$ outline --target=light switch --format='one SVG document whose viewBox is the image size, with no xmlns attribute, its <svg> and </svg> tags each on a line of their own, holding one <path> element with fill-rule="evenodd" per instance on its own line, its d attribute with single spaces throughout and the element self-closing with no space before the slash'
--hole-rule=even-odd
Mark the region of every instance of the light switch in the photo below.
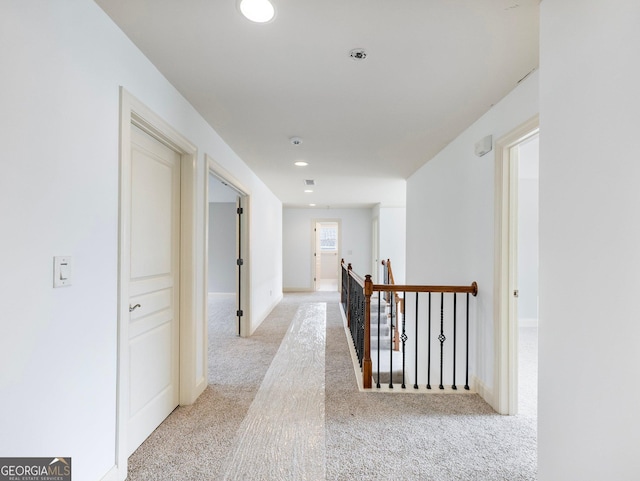
<svg viewBox="0 0 640 481">
<path fill-rule="evenodd" d="M 54 280 L 53 284 L 54 288 L 59 287 L 67 286 L 71 285 L 71 256 L 54 256 Z"/>
</svg>

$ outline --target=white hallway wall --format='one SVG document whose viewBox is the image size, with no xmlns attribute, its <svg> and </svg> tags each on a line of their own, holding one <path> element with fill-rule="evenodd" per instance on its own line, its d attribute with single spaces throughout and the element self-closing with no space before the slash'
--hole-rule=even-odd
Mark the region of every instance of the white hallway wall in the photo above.
<svg viewBox="0 0 640 481">
<path fill-rule="evenodd" d="M 237 245 L 236 226 L 237 210 L 236 203 L 210 202 L 209 207 L 209 252 L 208 291 L 212 293 L 236 293 L 237 257 Z"/>
<path fill-rule="evenodd" d="M 0 279 L 0 433 L 0 452 L 4 456 L 51 456 L 62 453 L 73 458 L 74 480 L 99 481 L 115 463 L 115 424 L 117 317 L 119 86 L 123 86 L 197 146 L 198 252 L 204 253 L 206 168 L 203 154 L 207 153 L 244 184 L 251 194 L 252 259 L 252 322 L 254 329 L 282 294 L 282 207 L 280 202 L 126 37 L 94 2 L 82 1 L 5 0 L 0 17 L 0 40 L 4 69 L 0 81 L 0 129 L 3 146 L 2 174 L 0 178 L 0 217 L 4 225 L 0 245 L 6 255 L 3 268 L 12 275 Z M 52 289 L 52 256 L 70 254 L 73 258 L 73 286 Z M 204 260 L 197 265 L 198 282 L 205 284 Z M 204 312 L 198 312 L 198 323 L 204 323 Z"/>
<path fill-rule="evenodd" d="M 493 135 L 494 141 L 538 114 L 538 72 L 529 77 L 407 180 L 407 264 L 406 268 L 407 284 L 467 285 L 474 281 L 478 282 L 480 292 L 471 304 L 476 306 L 471 315 L 477 343 L 471 354 L 471 368 L 484 387 L 488 396 L 492 396 L 494 351 L 493 333 L 494 205 L 494 170 L 495 154 L 494 150 L 478 158 L 473 151 L 475 143 L 487 135 Z"/>
<path fill-rule="evenodd" d="M 373 210 L 373 216 L 379 218 L 379 255 L 380 261 L 390 259 L 394 278 L 396 284 L 404 284 L 405 280 L 406 248 L 406 207 L 389 207 L 378 205 Z M 381 265 L 379 268 L 379 283 L 383 282 Z"/>
<path fill-rule="evenodd" d="M 283 212 L 283 249 L 284 253 L 283 262 L 283 281 L 285 290 L 313 290 L 312 276 L 313 242 L 312 237 L 313 221 L 325 219 L 339 219 L 341 223 L 341 238 L 340 253 L 345 262 L 350 262 L 358 274 L 362 275 L 369 274 L 371 254 L 372 210 L 368 208 L 340 209 L 317 209 L 284 207 Z"/>
<path fill-rule="evenodd" d="M 640 364 L 640 316 L 637 311 L 640 288 L 640 156 L 640 87 L 640 3 L 635 0 L 588 0 L 582 1 L 558 0 L 541 2 L 540 151 L 540 307 L 539 346 L 539 481 L 563 481 L 638 480 L 640 475 L 640 386 L 637 381 Z"/>
</svg>

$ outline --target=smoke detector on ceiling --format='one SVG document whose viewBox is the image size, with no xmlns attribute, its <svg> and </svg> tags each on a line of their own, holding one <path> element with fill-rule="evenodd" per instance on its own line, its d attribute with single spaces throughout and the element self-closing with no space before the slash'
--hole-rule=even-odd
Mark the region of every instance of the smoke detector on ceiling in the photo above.
<svg viewBox="0 0 640 481">
<path fill-rule="evenodd" d="M 295 145 L 295 146 L 299 145 L 303 142 L 301 138 L 297 137 L 291 137 L 290 140 L 291 144 Z"/>
<path fill-rule="evenodd" d="M 361 61 L 366 59 L 367 57 L 367 53 L 365 49 L 361 48 L 355 48 L 357 49 L 352 49 L 349 53 L 350 58 L 355 61 Z"/>
</svg>

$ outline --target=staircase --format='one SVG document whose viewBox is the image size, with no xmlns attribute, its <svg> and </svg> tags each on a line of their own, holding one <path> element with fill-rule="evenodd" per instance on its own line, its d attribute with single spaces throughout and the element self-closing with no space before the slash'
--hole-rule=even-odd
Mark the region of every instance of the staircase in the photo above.
<svg viewBox="0 0 640 481">
<path fill-rule="evenodd" d="M 370 328 L 371 338 L 370 344 L 371 352 L 373 380 L 374 385 L 379 382 L 381 385 L 390 383 L 389 372 L 393 373 L 392 384 L 402 383 L 402 354 L 400 350 L 391 349 L 395 347 L 394 345 L 396 314 L 396 309 L 384 300 L 384 295 L 380 296 L 380 321 L 378 324 L 378 296 L 372 296 L 371 303 L 371 324 Z M 378 361 L 380 364 L 380 370 L 378 370 Z M 378 381 L 378 371 L 380 376 Z"/>
</svg>

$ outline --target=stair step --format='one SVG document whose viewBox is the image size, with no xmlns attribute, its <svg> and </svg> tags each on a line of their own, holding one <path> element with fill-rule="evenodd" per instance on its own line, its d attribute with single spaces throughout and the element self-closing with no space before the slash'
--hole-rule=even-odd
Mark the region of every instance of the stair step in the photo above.
<svg viewBox="0 0 640 481">
<path fill-rule="evenodd" d="M 380 338 L 380 342 L 381 350 L 387 351 L 391 348 L 392 342 L 392 340 L 390 336 L 386 336 L 386 337 L 381 336 Z M 378 345 L 377 336 L 371 338 L 370 346 L 372 350 L 373 350 L 377 349 Z"/>
<path fill-rule="evenodd" d="M 389 372 L 389 350 L 380 350 L 380 385 L 388 385 L 390 377 Z M 393 351 L 393 374 L 392 379 L 394 384 L 401 384 L 402 380 L 402 354 L 397 351 Z M 374 383 L 374 387 L 378 379 L 377 362 L 378 351 L 372 348 L 371 353 L 371 358 L 373 363 L 372 370 L 372 378 Z"/>
<path fill-rule="evenodd" d="M 379 330 L 377 325 L 371 325 L 370 330 L 371 335 L 372 337 L 377 336 L 377 335 L 379 331 L 381 336 L 389 336 L 391 331 L 391 329 L 389 325 L 380 325 L 380 326 Z"/>
</svg>

